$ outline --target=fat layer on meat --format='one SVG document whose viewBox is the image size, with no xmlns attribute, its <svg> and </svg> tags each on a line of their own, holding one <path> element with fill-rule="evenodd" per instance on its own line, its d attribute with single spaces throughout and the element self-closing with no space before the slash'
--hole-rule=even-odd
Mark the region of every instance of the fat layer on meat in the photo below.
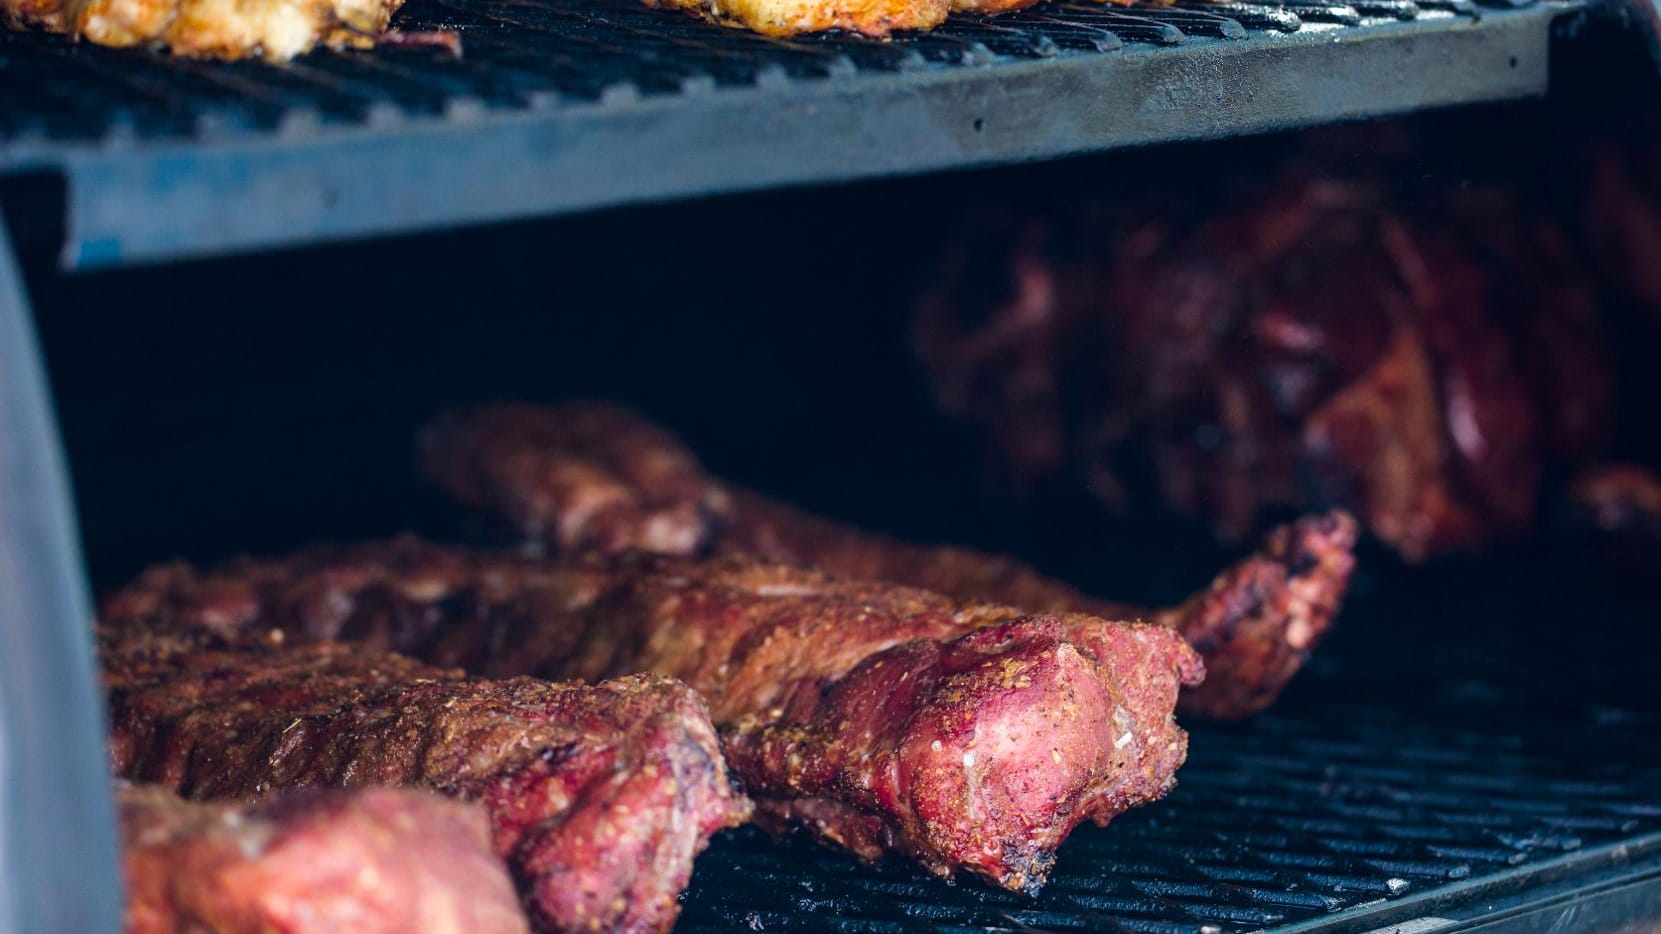
<svg viewBox="0 0 1661 934">
<path fill-rule="evenodd" d="M 297 792 L 247 804 L 190 802 L 157 785 L 125 786 L 118 793 L 127 899 L 123 926 L 128 934 L 159 934 L 198 930 L 234 934 L 331 934 L 342 931 L 381 934 L 421 931 L 433 934 L 522 934 L 529 929 L 505 866 L 492 849 L 486 815 L 475 807 L 425 792 L 382 788 Z"/>
</svg>

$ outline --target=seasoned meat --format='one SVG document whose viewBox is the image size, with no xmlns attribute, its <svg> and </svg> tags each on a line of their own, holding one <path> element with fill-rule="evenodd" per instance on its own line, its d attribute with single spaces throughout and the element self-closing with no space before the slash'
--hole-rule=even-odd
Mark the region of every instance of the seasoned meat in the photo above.
<svg viewBox="0 0 1661 934">
<path fill-rule="evenodd" d="M 426 793 L 392 789 L 298 792 L 246 805 L 188 802 L 159 786 L 126 786 L 119 793 L 128 934 L 170 934 L 177 931 L 213 931 L 222 934 L 332 934 L 343 931 L 390 934 L 419 931 L 435 934 L 516 934 L 530 930 L 505 867 L 492 849 L 485 815 L 474 807 Z"/>
<path fill-rule="evenodd" d="M 644 0 L 647 6 L 684 10 L 714 22 L 745 28 L 768 35 L 787 36 L 834 30 L 841 30 L 873 37 L 885 37 L 895 32 L 930 29 L 943 23 L 951 12 L 996 13 L 1033 6 L 1039 0 Z"/>
<path fill-rule="evenodd" d="M 252 800 L 275 791 L 321 787 L 378 785 L 423 788 L 484 805 L 495 849 L 508 862 L 537 926 L 553 931 L 666 931 L 672 924 L 694 860 L 713 832 L 744 820 L 749 805 L 732 791 L 711 725 L 698 698 L 682 684 L 652 675 L 625 678 L 595 686 L 522 678 L 488 681 L 339 643 L 287 645 L 280 629 L 264 628 L 245 636 L 170 615 L 107 622 L 98 629 L 111 713 L 111 755 L 116 773 L 134 780 L 159 783 L 192 799 Z"/>
<path fill-rule="evenodd" d="M 998 603 L 1036 612 L 1077 612 L 1110 619 L 1146 619 L 1175 628 L 1201 652 L 1208 674 L 1204 684 L 1183 694 L 1183 713 L 1228 720 L 1255 713 L 1274 701 L 1326 632 L 1338 610 L 1353 567 L 1354 522 L 1340 513 L 1309 517 L 1271 533 L 1263 550 L 1225 571 L 1207 588 L 1175 608 L 1144 608 L 1093 598 L 1014 559 L 959 548 L 912 545 L 806 513 L 756 493 L 727 487 L 706 475 L 698 461 L 673 434 L 626 409 L 606 404 L 583 403 L 559 406 L 495 405 L 451 413 L 438 419 L 421 437 L 426 474 L 461 503 L 511 523 L 523 537 L 561 553 L 641 551 L 671 555 L 750 554 L 774 563 L 817 568 L 844 578 L 887 581 L 928 589 L 962 600 Z"/>
<path fill-rule="evenodd" d="M 1567 492 L 1568 517 L 1579 544 L 1588 545 L 1602 558 L 1654 581 L 1661 579 L 1661 476 L 1651 469 L 1628 463 L 1608 463 L 1589 468 L 1576 477 Z"/>
<path fill-rule="evenodd" d="M 639 670 L 680 677 L 706 696 L 733 769 L 757 800 L 760 822 L 774 828 L 796 827 L 867 858 L 900 852 L 944 877 L 967 871 L 1014 890 L 1037 891 L 1063 838 L 1084 819 L 1099 823 L 1166 794 L 1186 753 L 1186 737 L 1172 719 L 1178 688 L 1203 676 L 1199 657 L 1170 629 L 1072 614 L 1034 615 L 889 584 L 855 582 L 739 557 L 699 560 L 644 557 L 556 561 L 474 554 L 404 540 L 237 564 L 204 575 L 182 566 L 158 568 L 106 602 L 105 619 L 145 616 L 176 619 L 215 629 L 259 629 L 285 639 L 360 639 L 490 675 L 598 678 Z"/>
<path fill-rule="evenodd" d="M 0 0 L 0 21 L 13 28 L 35 28 L 72 35 L 102 45 L 120 47 L 147 45 L 161 47 L 181 56 L 232 59 L 259 57 L 275 61 L 286 60 L 320 45 L 335 47 L 369 47 L 388 28 L 392 14 L 402 5 L 402 0 Z"/>
<path fill-rule="evenodd" d="M 942 24 L 952 6 L 947 0 L 724 0 L 644 0 L 648 6 L 683 10 L 716 22 L 750 29 L 766 35 L 787 36 L 838 29 L 874 37 L 883 37 L 900 30 L 926 30 Z"/>
<path fill-rule="evenodd" d="M 916 317 L 916 342 L 942 408 L 978 428 L 1014 486 L 1083 485 L 1116 509 L 1154 494 L 1181 514 L 1206 518 L 1224 538 L 1239 539 L 1276 511 L 1332 504 L 1354 511 L 1371 532 L 1410 561 L 1468 548 L 1530 528 L 1543 478 L 1551 467 L 1597 457 L 1609 433 L 1610 365 L 1593 294 L 1560 226 L 1508 189 L 1486 184 L 1407 195 L 1380 177 L 1339 178 L 1298 165 L 1285 179 L 1255 182 L 1246 196 L 1226 199 L 1163 198 L 1145 208 L 1106 212 L 1092 207 L 986 222 L 949 249 Z"/>
<path fill-rule="evenodd" d="M 1619 292 L 1656 322 L 1661 324 L 1661 268 L 1654 260 L 1661 252 L 1661 160 L 1661 126 L 1650 113 L 1629 115 L 1614 128 L 1603 128 L 1600 138 L 1590 148 L 1593 159 L 1585 173 L 1588 185 L 1582 197 L 1583 213 L 1581 231 L 1592 248 L 1589 253 Z"/>
</svg>

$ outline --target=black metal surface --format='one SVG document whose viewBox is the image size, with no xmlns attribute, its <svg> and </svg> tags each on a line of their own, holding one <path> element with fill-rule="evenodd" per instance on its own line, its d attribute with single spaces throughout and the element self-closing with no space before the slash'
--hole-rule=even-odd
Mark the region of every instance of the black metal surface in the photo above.
<svg viewBox="0 0 1661 934">
<path fill-rule="evenodd" d="M 1469 918 L 1473 902 L 1536 886 L 1566 869 L 1589 879 L 1638 862 L 1650 876 L 1660 872 L 1661 818 L 1661 768 L 1621 761 L 1627 750 L 1604 747 L 1603 763 L 1549 752 L 1527 731 L 1492 732 L 1414 724 L 1390 708 L 1356 707 L 1305 716 L 1270 715 L 1245 728 L 1196 728 L 1180 787 L 1165 802 L 1128 814 L 1106 830 L 1080 829 L 1064 848 L 1052 883 L 1036 901 L 973 884 L 947 885 L 896 865 L 857 869 L 842 857 L 801 846 L 775 847 L 758 833 L 731 834 L 701 859 L 680 930 L 903 932 L 916 930 L 995 931 L 1225 932 L 1294 926 L 1357 931 L 1416 917 Z"/>
<path fill-rule="evenodd" d="M 391 118 L 391 114 L 441 116 L 477 108 L 538 108 L 563 103 L 680 96 L 706 89 L 1051 58 L 1064 55 L 1117 52 L 1137 46 L 1169 47 L 1206 39 L 1248 40 L 1258 33 L 1291 34 L 1313 27 L 1380 25 L 1382 21 L 1473 20 L 1479 8 L 1512 9 L 1507 0 L 1299 0 L 1288 4 L 1182 1 L 1174 5 L 1142 3 L 1121 7 L 1074 0 L 996 17 L 957 16 L 931 33 L 900 36 L 889 43 L 836 35 L 780 40 L 712 26 L 680 13 L 653 11 L 629 0 L 587 0 L 579 4 L 485 0 L 413 0 L 399 16 L 398 27 L 409 30 L 449 29 L 460 35 L 465 54 L 457 58 L 438 48 L 389 47 L 365 54 L 316 54 L 281 69 L 258 63 L 227 64 L 173 60 L 159 53 L 90 51 L 57 38 L 11 36 L 3 45 L 6 68 L 0 74 L 0 95 L 13 104 L 0 113 L 0 138 L 15 139 L 37 134 L 60 140 L 99 140 L 112 133 L 139 139 L 280 128 L 285 123 L 353 124 Z"/>
<path fill-rule="evenodd" d="M 1205 138 L 1544 92 L 1550 24 L 1580 3 L 1519 4 L 1510 0 L 1303 0 L 1283 5 L 1185 0 L 1173 6 L 1110 7 L 1074 0 L 995 18 L 957 17 L 933 33 L 875 42 L 845 36 L 772 40 L 618 0 L 415 0 L 400 17 L 402 29 L 455 29 L 466 52 L 458 59 L 436 49 L 386 48 L 364 53 L 312 55 L 285 67 L 176 61 L 154 53 L 97 49 L 37 35 L 0 37 L 0 171 L 51 168 L 69 176 L 68 263 L 98 265 L 560 212 L 626 202 L 1027 160 L 1167 140 Z"/>
</svg>

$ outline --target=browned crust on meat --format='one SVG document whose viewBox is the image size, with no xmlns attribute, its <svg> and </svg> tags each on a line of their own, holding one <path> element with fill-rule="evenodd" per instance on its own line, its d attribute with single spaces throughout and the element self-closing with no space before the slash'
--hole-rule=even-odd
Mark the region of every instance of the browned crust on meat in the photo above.
<svg viewBox="0 0 1661 934">
<path fill-rule="evenodd" d="M 818 568 L 841 577 L 892 582 L 936 591 L 961 600 L 993 602 L 1033 612 L 1078 612 L 1111 619 L 1148 619 L 1172 626 L 1200 650 L 1209 673 L 1205 685 L 1185 694 L 1180 707 L 1185 714 L 1231 720 L 1261 711 L 1277 697 L 1333 623 L 1353 567 L 1354 521 L 1340 513 L 1308 517 L 1269 534 L 1266 547 L 1219 574 L 1210 587 L 1174 608 L 1146 608 L 1094 598 L 1013 558 L 953 547 L 913 545 L 818 517 L 751 491 L 730 488 L 709 477 L 677 437 L 626 408 L 598 402 L 553 406 L 501 404 L 447 413 L 421 433 L 423 465 L 428 477 L 464 504 L 513 524 L 523 536 L 561 553 L 641 551 L 676 555 L 745 554 L 788 565 Z M 1289 571 L 1284 554 L 1316 555 Z"/>
<path fill-rule="evenodd" d="M 485 805 L 496 850 L 508 861 L 540 927 L 560 931 L 666 931 L 672 924 L 695 857 L 714 831 L 743 821 L 749 804 L 734 794 L 701 701 L 682 684 L 655 676 L 630 677 L 600 685 L 552 684 L 526 677 L 490 682 L 339 642 L 291 646 L 278 630 L 257 639 L 222 634 L 175 615 L 102 625 L 98 631 L 111 712 L 111 756 L 118 775 L 162 784 L 191 798 L 251 800 L 275 791 L 319 787 L 381 785 L 425 788 Z"/>
<path fill-rule="evenodd" d="M 320 45 L 335 48 L 368 48 L 388 27 L 402 0 L 0 0 L 0 22 L 11 28 L 32 28 L 67 34 L 109 47 L 156 46 L 179 56 L 226 59 L 261 57 L 271 60 L 286 60 Z"/>
<path fill-rule="evenodd" d="M 356 638 L 491 675 L 596 678 L 635 670 L 679 677 L 705 695 L 736 773 L 761 796 L 764 822 L 776 829 L 791 825 L 864 856 L 903 853 L 943 876 L 969 871 L 1012 889 L 1037 891 L 1061 840 L 1082 820 L 1101 822 L 1168 792 L 1187 745 L 1172 716 L 1177 690 L 1204 674 L 1198 656 L 1168 627 L 1109 622 L 1081 615 L 1029 615 L 997 605 L 961 603 L 930 592 L 889 584 L 853 581 L 737 556 L 708 560 L 633 557 L 562 561 L 475 554 L 404 540 L 242 564 L 204 575 L 183 567 L 159 568 L 104 603 L 105 619 L 148 614 L 215 629 L 271 629 L 282 639 Z"/>
<path fill-rule="evenodd" d="M 931 29 L 945 21 L 949 8 L 947 0 L 644 0 L 647 6 L 683 10 L 718 24 L 748 29 L 762 34 L 781 37 L 834 30 L 841 30 L 876 38 L 886 37 L 895 32 Z"/>
</svg>

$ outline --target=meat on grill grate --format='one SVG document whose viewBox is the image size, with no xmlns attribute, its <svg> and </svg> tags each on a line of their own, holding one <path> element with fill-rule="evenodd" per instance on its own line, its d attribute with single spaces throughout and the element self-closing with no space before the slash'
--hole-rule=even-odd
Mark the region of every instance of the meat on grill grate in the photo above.
<svg viewBox="0 0 1661 934">
<path fill-rule="evenodd" d="M 368 48 L 388 28 L 392 14 L 402 5 L 402 0 L 0 0 L 0 25 L 65 33 L 102 45 L 118 47 L 156 45 L 182 56 L 234 59 L 258 56 L 271 60 L 286 60 L 320 45 L 338 48 Z"/>
<path fill-rule="evenodd" d="M 1583 471 L 1569 487 L 1566 502 L 1570 531 L 1602 558 L 1652 581 L 1661 580 L 1661 475 L 1650 469 L 1629 463 L 1604 463 Z"/>
<path fill-rule="evenodd" d="M 529 930 L 507 872 L 492 849 L 485 815 L 473 807 L 425 793 L 392 789 L 297 792 L 245 806 L 188 802 L 159 786 L 126 786 L 119 793 L 128 934 L 168 934 L 179 931 L 309 934 L 430 932 L 434 934 L 518 934 Z"/>
<path fill-rule="evenodd" d="M 1203 684 L 1184 693 L 1180 707 L 1185 714 L 1222 719 L 1242 718 L 1272 704 L 1324 635 L 1339 608 L 1353 565 L 1354 523 L 1341 513 L 1309 517 L 1272 532 L 1261 551 L 1220 574 L 1210 586 L 1174 608 L 1144 608 L 1093 598 L 1012 558 L 958 548 L 912 545 L 815 516 L 750 491 L 728 487 L 706 475 L 696 458 L 673 434 L 625 408 L 604 404 L 582 403 L 558 406 L 496 405 L 449 413 L 424 430 L 421 447 L 427 475 L 459 501 L 511 523 L 527 538 L 560 553 L 640 551 L 673 555 L 749 554 L 774 563 L 817 568 L 844 578 L 887 581 L 932 590 L 961 600 L 994 602 L 1034 612 L 1076 612 L 1109 619 L 1145 619 L 1175 628 L 1202 654 L 1208 675 Z"/>
<path fill-rule="evenodd" d="M 157 616 L 218 629 L 257 629 L 289 639 L 357 639 L 490 675 L 599 678 L 640 670 L 682 678 L 706 696 L 734 771 L 757 801 L 759 821 L 776 830 L 795 827 L 868 858 L 901 852 L 942 876 L 969 871 L 1013 890 L 1035 891 L 1044 883 L 1057 846 L 1080 821 L 1108 819 L 1167 793 L 1186 754 L 1186 736 L 1172 718 L 1178 688 L 1202 677 L 1201 661 L 1179 636 L 1162 626 L 1108 622 L 1079 614 L 1033 615 L 893 585 L 855 582 L 739 557 L 698 561 L 640 556 L 552 561 L 470 553 L 404 539 L 354 548 L 316 551 L 277 561 L 243 561 L 209 574 L 178 566 L 156 568 L 105 603 L 105 619 Z"/>
<path fill-rule="evenodd" d="M 941 406 L 983 432 L 995 460 L 1016 486 L 1087 485 L 1102 502 L 1121 510 L 1145 489 L 1182 514 L 1206 518 L 1227 539 L 1243 536 L 1276 510 L 1341 504 L 1408 560 L 1477 546 L 1531 527 L 1543 478 L 1554 469 L 1598 457 L 1610 432 L 1611 366 L 1594 295 L 1561 227 L 1510 190 L 1490 184 L 1403 191 L 1378 174 L 1353 180 L 1298 167 L 1221 210 L 1204 199 L 1166 198 L 1145 209 L 1110 211 L 1088 208 L 992 221 L 947 249 L 935 286 L 920 304 L 914 333 Z"/>
<path fill-rule="evenodd" d="M 557 931 L 664 931 L 671 927 L 695 857 L 716 830 L 743 822 L 750 805 L 734 793 L 703 705 L 687 687 L 668 679 L 641 675 L 594 686 L 519 678 L 491 682 L 346 644 L 285 645 L 280 631 L 263 627 L 255 636 L 154 616 L 103 624 L 98 631 L 111 712 L 111 753 L 115 772 L 129 779 L 160 783 L 193 799 L 253 799 L 276 791 L 333 786 L 388 785 L 429 789 L 484 805 L 496 850 L 508 861 L 538 926 Z"/>
</svg>

